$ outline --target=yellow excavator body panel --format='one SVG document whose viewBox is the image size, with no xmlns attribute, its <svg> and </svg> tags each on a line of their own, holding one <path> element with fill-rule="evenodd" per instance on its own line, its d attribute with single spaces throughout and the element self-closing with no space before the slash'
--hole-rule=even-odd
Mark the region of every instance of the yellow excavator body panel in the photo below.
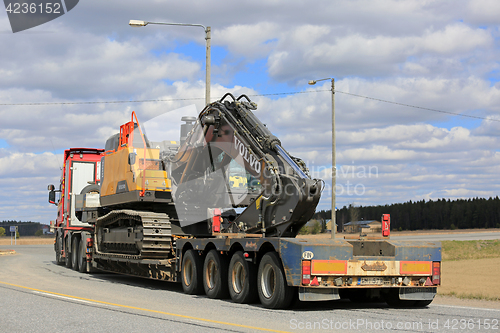
<svg viewBox="0 0 500 333">
<path fill-rule="evenodd" d="M 151 192 L 171 192 L 171 182 L 168 178 L 167 172 L 162 169 L 162 162 L 159 158 L 159 149 L 153 148 L 140 148 L 126 147 L 104 155 L 103 166 L 103 174 L 101 188 L 101 202 L 104 201 L 107 205 L 114 204 L 121 204 L 136 201 L 144 201 L 140 198 L 148 191 L 148 196 L 152 196 Z M 111 197 L 115 197 L 114 201 Z"/>
</svg>

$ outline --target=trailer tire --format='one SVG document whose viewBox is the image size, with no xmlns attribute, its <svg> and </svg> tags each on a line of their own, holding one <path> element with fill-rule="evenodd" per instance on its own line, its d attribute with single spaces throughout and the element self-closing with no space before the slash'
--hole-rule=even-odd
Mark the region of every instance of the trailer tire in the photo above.
<svg viewBox="0 0 500 333">
<path fill-rule="evenodd" d="M 181 279 L 183 290 L 186 294 L 195 295 L 201 294 L 203 292 L 203 288 L 202 284 L 203 280 L 202 273 L 203 266 L 202 259 L 194 250 L 190 249 L 185 252 L 182 259 L 181 274 Z"/>
<path fill-rule="evenodd" d="M 274 309 L 286 308 L 291 304 L 294 288 L 287 285 L 287 283 L 282 266 L 281 262 L 276 252 L 269 252 L 263 256 L 259 265 L 257 280 L 258 294 L 261 302 L 264 307 Z"/>
<path fill-rule="evenodd" d="M 203 268 L 203 286 L 206 294 L 209 298 L 218 299 L 228 298 L 229 294 L 228 287 L 228 265 L 227 258 L 215 250 L 214 249 L 209 251 L 205 258 Z"/>
<path fill-rule="evenodd" d="M 254 302 L 257 298 L 257 277 L 255 264 L 246 260 L 242 251 L 234 253 L 229 264 L 228 279 L 228 288 L 231 299 L 236 303 L 245 304 Z"/>
<path fill-rule="evenodd" d="M 84 273 L 88 272 L 87 271 L 87 267 L 86 248 L 87 248 L 85 239 L 81 238 L 79 243 L 78 258 L 78 268 L 79 272 Z"/>
<path fill-rule="evenodd" d="M 65 265 L 67 268 L 71 268 L 72 266 L 71 256 L 70 245 L 70 235 L 67 235 L 65 243 L 66 243 L 65 250 Z"/>
<path fill-rule="evenodd" d="M 78 271 L 79 269 L 78 265 L 79 263 L 79 238 L 80 240 L 79 236 L 75 236 L 72 242 L 72 250 L 71 254 L 72 268 L 73 270 Z"/>
</svg>

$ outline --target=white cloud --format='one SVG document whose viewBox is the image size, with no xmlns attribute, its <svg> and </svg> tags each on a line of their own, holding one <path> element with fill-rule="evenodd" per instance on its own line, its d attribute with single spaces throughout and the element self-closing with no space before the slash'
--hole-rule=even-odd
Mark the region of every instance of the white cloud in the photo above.
<svg viewBox="0 0 500 333">
<path fill-rule="evenodd" d="M 493 42 L 494 38 L 489 31 L 483 29 L 471 27 L 463 23 L 452 23 L 439 30 L 431 28 L 408 35 L 372 34 L 368 32 L 363 33 L 355 31 L 337 35 L 331 27 L 306 25 L 295 28 L 292 32 L 282 36 L 277 47 L 269 56 L 268 65 L 270 75 L 279 80 L 297 80 L 305 75 L 314 76 L 322 69 L 334 73 L 339 77 L 350 76 L 387 76 L 401 73 L 401 69 L 425 72 L 419 64 L 422 60 L 429 64 L 429 57 L 435 61 L 436 65 L 432 74 L 442 74 L 451 66 L 456 66 L 456 61 L 449 64 L 444 60 L 449 57 L 463 59 L 469 59 L 479 50 L 488 48 Z M 465 63 L 461 67 L 467 67 Z"/>
<path fill-rule="evenodd" d="M 260 22 L 255 24 L 238 24 L 228 26 L 216 32 L 214 42 L 217 45 L 223 45 L 227 47 L 231 53 L 247 58 L 264 57 L 272 50 L 272 39 L 276 36 L 279 29 L 277 24 L 269 22 Z"/>
<path fill-rule="evenodd" d="M 51 171 L 54 169 L 58 169 L 61 165 L 62 157 L 47 152 L 42 154 L 24 153 L 13 153 L 0 158 L 0 178 L 21 177 L 42 177 L 46 175 L 47 171 Z"/>
<path fill-rule="evenodd" d="M 412 200 L 496 195 L 499 189 L 497 171 L 500 155 L 498 146 L 500 123 L 452 116 L 447 114 L 381 102 L 340 93 L 349 93 L 456 113 L 500 119 L 500 86 L 495 82 L 500 68 L 498 46 L 498 1 L 479 0 L 464 1 L 458 6 L 455 1 L 385 0 L 332 1 L 320 0 L 313 3 L 294 0 L 256 1 L 234 5 L 232 1 L 200 2 L 123 1 L 81 2 L 71 13 L 40 27 L 17 34 L 10 33 L 6 14 L 0 15 L 0 41 L 4 47 L 0 59 L 0 104 L 44 102 L 66 102 L 128 100 L 167 100 L 163 102 L 18 106 L 0 105 L 0 185 L 3 193 L 0 214 L 24 219 L 27 210 L 35 211 L 25 218 L 39 217 L 45 223 L 54 216 L 54 208 L 47 206 L 45 186 L 59 179 L 60 156 L 52 153 L 73 146 L 103 147 L 106 140 L 136 111 L 141 122 L 171 110 L 172 124 L 164 135 L 177 141 L 181 114 L 172 111 L 193 104 L 201 111 L 204 103 L 204 35 L 200 28 L 151 26 L 135 29 L 127 25 L 129 19 L 144 19 L 154 21 L 201 23 L 212 27 L 213 65 L 212 97 L 221 96 L 228 91 L 253 95 L 286 90 L 288 85 L 305 93 L 288 96 L 253 96 L 259 107 L 257 115 L 281 140 L 285 149 L 308 162 L 311 171 L 327 180 L 331 179 L 331 116 L 330 81 L 306 88 L 307 80 L 336 76 L 337 165 L 342 176 L 338 180 L 344 192 L 337 199 L 340 205 L 356 202 L 365 204 L 398 202 Z M 267 72 L 250 73 L 246 64 L 267 60 Z M 348 168 L 372 168 L 369 176 L 349 175 Z M 325 191 L 321 208 L 329 208 L 329 194 Z M 228 52 L 218 53 L 220 46 Z"/>
</svg>

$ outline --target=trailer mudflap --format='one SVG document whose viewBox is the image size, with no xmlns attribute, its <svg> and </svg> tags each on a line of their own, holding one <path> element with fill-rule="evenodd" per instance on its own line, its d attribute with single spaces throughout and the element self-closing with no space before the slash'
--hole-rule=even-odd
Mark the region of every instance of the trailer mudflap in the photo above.
<svg viewBox="0 0 500 333">
<path fill-rule="evenodd" d="M 317 288 L 299 287 L 299 301 L 321 301 L 338 300 L 340 299 L 339 292 L 339 288 Z"/>
<path fill-rule="evenodd" d="M 402 300 L 433 300 L 437 292 L 437 288 L 435 287 L 408 287 L 404 288 L 399 288 L 399 298 Z"/>
</svg>

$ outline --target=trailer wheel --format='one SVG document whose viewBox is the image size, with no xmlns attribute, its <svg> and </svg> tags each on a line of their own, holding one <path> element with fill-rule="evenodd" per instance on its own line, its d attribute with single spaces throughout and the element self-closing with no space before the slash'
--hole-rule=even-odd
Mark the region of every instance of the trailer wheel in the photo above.
<svg viewBox="0 0 500 333">
<path fill-rule="evenodd" d="M 88 272 L 87 271 L 87 264 L 86 251 L 87 245 L 86 247 L 86 242 L 84 239 L 80 239 L 79 245 L 78 256 L 78 264 L 79 272 L 84 273 Z"/>
<path fill-rule="evenodd" d="M 192 295 L 200 294 L 203 292 L 202 281 L 202 270 L 203 266 L 201 257 L 193 250 L 191 249 L 185 252 L 183 256 L 181 268 L 181 279 L 183 290 L 186 293 Z"/>
<path fill-rule="evenodd" d="M 72 268 L 73 270 L 78 271 L 79 269 L 78 265 L 79 261 L 79 255 L 78 257 L 79 251 L 79 237 L 77 236 L 73 238 L 72 245 L 72 250 L 71 254 Z"/>
<path fill-rule="evenodd" d="M 211 250 L 206 256 L 203 267 L 203 284 L 206 295 L 211 298 L 216 299 L 228 298 L 228 265 L 226 257 L 225 257 L 215 250 Z"/>
<path fill-rule="evenodd" d="M 255 264 L 246 260 L 242 251 L 239 251 L 234 253 L 232 257 L 229 265 L 228 280 L 230 297 L 234 302 L 244 304 L 251 303 L 257 299 L 257 277 Z"/>
<path fill-rule="evenodd" d="M 264 255 L 259 265 L 257 281 L 258 293 L 261 302 L 264 307 L 275 309 L 288 307 L 292 301 L 293 295 L 293 288 L 287 285 L 286 279 L 284 273 L 281 262 L 276 252 L 270 252 Z"/>
<path fill-rule="evenodd" d="M 70 245 L 70 235 L 68 235 L 66 239 L 65 254 L 65 265 L 67 268 L 71 268 L 72 266 L 71 256 Z"/>
</svg>

